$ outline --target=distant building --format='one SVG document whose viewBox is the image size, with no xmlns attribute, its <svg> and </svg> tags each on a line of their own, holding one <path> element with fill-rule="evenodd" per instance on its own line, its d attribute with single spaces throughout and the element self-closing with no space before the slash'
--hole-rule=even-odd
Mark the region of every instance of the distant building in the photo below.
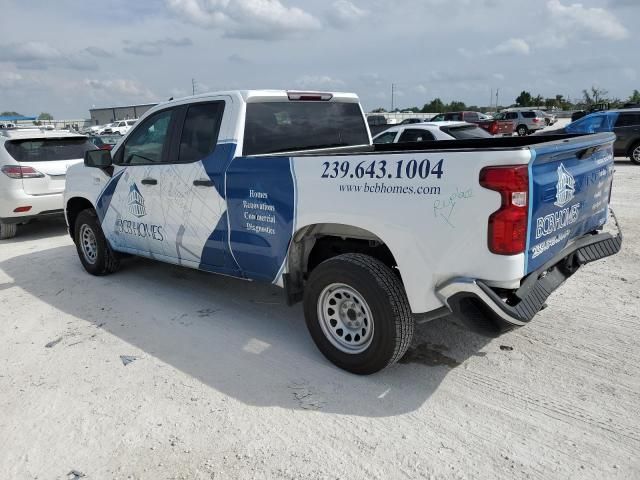
<svg viewBox="0 0 640 480">
<path fill-rule="evenodd" d="M 90 109 L 91 125 L 102 125 L 120 120 L 133 119 L 137 119 L 147 111 L 156 105 L 156 103 L 151 103 L 149 104 L 145 104 L 125 106 L 120 106 Z"/>
</svg>

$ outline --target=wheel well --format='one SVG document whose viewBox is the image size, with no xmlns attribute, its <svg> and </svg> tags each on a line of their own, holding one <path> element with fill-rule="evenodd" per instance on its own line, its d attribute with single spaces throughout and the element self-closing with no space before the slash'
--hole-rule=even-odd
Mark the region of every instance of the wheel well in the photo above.
<svg viewBox="0 0 640 480">
<path fill-rule="evenodd" d="M 82 211 L 86 209 L 94 209 L 94 207 L 90 201 L 84 198 L 80 197 L 74 197 L 67 202 L 66 207 L 66 211 L 67 219 L 69 227 L 69 232 L 73 240 L 74 237 L 75 224 L 78 214 Z"/>
<path fill-rule="evenodd" d="M 400 277 L 395 258 L 386 244 L 374 234 L 366 230 L 350 226 L 334 224 L 317 224 L 302 229 L 294 235 L 289 251 L 288 264 L 288 272 L 284 278 L 289 303 L 294 303 L 301 300 L 305 282 L 309 275 L 321 262 L 346 253 L 358 253 L 368 255 L 381 261 L 395 272 Z"/>
<path fill-rule="evenodd" d="M 640 139 L 637 139 L 633 142 L 632 142 L 628 150 L 627 155 L 631 155 L 635 149 L 636 147 L 640 146 Z"/>
</svg>

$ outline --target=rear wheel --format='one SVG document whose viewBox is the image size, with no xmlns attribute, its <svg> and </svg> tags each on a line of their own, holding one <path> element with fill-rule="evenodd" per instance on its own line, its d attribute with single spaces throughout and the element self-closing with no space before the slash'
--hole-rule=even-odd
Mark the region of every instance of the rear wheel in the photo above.
<svg viewBox="0 0 640 480">
<path fill-rule="evenodd" d="M 638 164 L 640 164 L 640 142 L 633 146 L 630 152 L 630 159 L 633 163 Z"/>
<path fill-rule="evenodd" d="M 528 128 L 524 125 L 520 125 L 517 129 L 517 132 L 519 136 L 526 136 L 529 132 Z"/>
<path fill-rule="evenodd" d="M 86 209 L 79 213 L 74 224 L 74 239 L 79 257 L 86 271 L 94 275 L 104 275 L 112 273 L 119 269 L 120 264 L 118 255 L 111 249 L 104 235 L 95 211 L 91 209 Z"/>
<path fill-rule="evenodd" d="M 1 224 L 0 222 L 0 240 L 2 240 L 12 238 L 16 236 L 17 230 L 17 224 Z"/>
<path fill-rule="evenodd" d="M 326 358 L 339 367 L 356 374 L 372 374 L 394 363 L 404 355 L 412 340 L 414 329 L 414 321 L 403 286 L 391 269 L 375 258 L 360 254 L 343 254 L 325 261 L 313 270 L 305 290 L 304 309 L 307 326 L 314 341 Z"/>
</svg>

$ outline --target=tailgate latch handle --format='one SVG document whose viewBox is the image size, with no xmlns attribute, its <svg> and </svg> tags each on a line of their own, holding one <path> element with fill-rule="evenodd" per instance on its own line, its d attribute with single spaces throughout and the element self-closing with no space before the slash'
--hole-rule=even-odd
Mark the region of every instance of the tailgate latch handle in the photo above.
<svg viewBox="0 0 640 480">
<path fill-rule="evenodd" d="M 595 147 L 590 147 L 581 151 L 577 152 L 577 156 L 580 160 L 584 158 L 589 157 L 595 153 L 596 151 L 600 150 L 600 149 L 599 145 Z"/>
</svg>

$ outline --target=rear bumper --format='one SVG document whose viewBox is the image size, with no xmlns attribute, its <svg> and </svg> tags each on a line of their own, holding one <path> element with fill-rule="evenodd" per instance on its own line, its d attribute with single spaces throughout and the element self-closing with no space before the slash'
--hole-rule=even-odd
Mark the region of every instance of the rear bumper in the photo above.
<svg viewBox="0 0 640 480">
<path fill-rule="evenodd" d="M 35 215 L 25 215 L 18 217 L 0 218 L 0 224 L 17 224 L 26 223 L 32 220 L 39 218 L 51 216 L 60 216 L 61 218 L 64 216 L 64 212 L 61 208 L 60 210 L 56 210 L 44 211 L 39 213 Z"/>
<path fill-rule="evenodd" d="M 22 223 L 39 216 L 49 215 L 53 213 L 61 213 L 63 208 L 63 192 L 44 195 L 28 195 L 23 190 L 17 189 L 0 191 L 0 222 L 5 224 L 14 223 Z M 29 211 L 21 212 L 14 212 L 15 209 L 20 207 L 30 207 Z"/>
<path fill-rule="evenodd" d="M 622 247 L 622 234 L 618 226 L 617 234 L 601 233 L 583 236 L 536 271 L 525 277 L 519 289 L 505 296 L 498 293 L 481 280 L 460 277 L 451 279 L 437 289 L 437 295 L 450 310 L 456 316 L 476 330 L 498 333 L 519 326 L 525 325 L 543 308 L 548 297 L 583 265 L 616 254 Z"/>
</svg>

